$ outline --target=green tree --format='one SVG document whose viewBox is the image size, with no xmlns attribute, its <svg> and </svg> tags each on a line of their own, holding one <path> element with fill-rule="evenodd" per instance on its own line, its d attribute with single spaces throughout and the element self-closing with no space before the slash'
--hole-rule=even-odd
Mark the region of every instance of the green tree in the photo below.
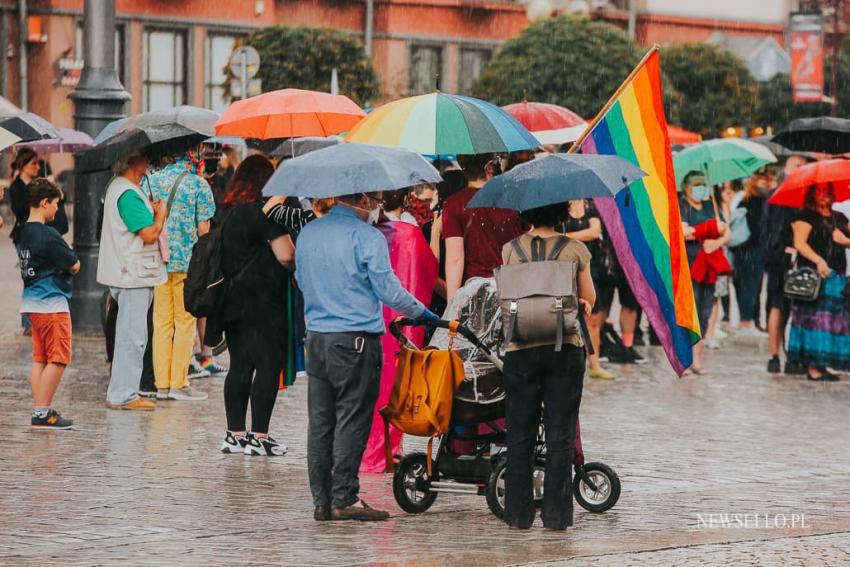
<svg viewBox="0 0 850 567">
<path fill-rule="evenodd" d="M 527 100 L 557 104 L 568 108 L 588 119 L 595 115 L 640 60 L 641 52 L 625 33 L 607 24 L 576 16 L 562 16 L 541 21 L 529 26 L 517 37 L 506 42 L 490 62 L 473 86 L 474 95 L 501 105 Z"/>
<path fill-rule="evenodd" d="M 376 99 L 379 94 L 379 82 L 370 60 L 366 55 L 361 41 L 349 34 L 331 29 L 302 27 L 273 26 L 257 30 L 241 40 L 240 45 L 251 45 L 260 53 L 261 63 L 257 77 L 262 80 L 263 88 L 265 92 L 285 88 L 300 88 L 328 92 L 330 88 L 332 69 L 337 68 L 340 93 L 348 96 L 362 106 Z"/>
<path fill-rule="evenodd" d="M 755 114 L 758 95 L 758 84 L 744 64 L 734 55 L 719 47 L 701 43 L 686 43 L 664 48 L 661 53 L 661 66 L 672 87 L 680 96 L 671 101 L 668 112 L 677 117 L 679 125 L 687 129 L 700 132 L 705 136 L 717 135 L 723 128 L 733 125 L 749 125 Z"/>
</svg>

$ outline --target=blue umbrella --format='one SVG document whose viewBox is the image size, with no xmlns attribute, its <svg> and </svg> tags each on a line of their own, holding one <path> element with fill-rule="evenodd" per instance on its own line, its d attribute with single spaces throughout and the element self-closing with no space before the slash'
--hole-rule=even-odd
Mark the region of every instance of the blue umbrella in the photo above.
<svg viewBox="0 0 850 567">
<path fill-rule="evenodd" d="M 430 163 L 414 151 L 352 142 L 339 144 L 309 153 L 284 162 L 266 184 L 263 192 L 265 196 L 281 195 L 315 198 L 327 198 L 362 193 L 393 190 L 425 183 L 436 183 L 442 180 L 439 173 Z"/>
<path fill-rule="evenodd" d="M 471 199 L 468 208 L 494 207 L 522 211 L 578 199 L 601 197 L 612 197 L 631 182 L 648 175 L 632 163 L 618 156 L 574 154 L 558 154 L 546 156 L 520 165 L 507 172 L 492 179 Z"/>
</svg>

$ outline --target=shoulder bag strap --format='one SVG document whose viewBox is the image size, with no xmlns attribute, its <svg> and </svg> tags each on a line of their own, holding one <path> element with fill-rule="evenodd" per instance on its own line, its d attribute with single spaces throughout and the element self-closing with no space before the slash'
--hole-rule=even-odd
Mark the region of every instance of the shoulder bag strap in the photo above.
<svg viewBox="0 0 850 567">
<path fill-rule="evenodd" d="M 556 242 L 552 249 L 548 255 L 546 260 L 553 261 L 557 260 L 563 250 L 568 244 L 570 239 L 565 236 L 561 236 Z"/>
<path fill-rule="evenodd" d="M 170 216 L 170 212 L 172 207 L 173 202 L 175 198 L 180 184 L 184 178 L 189 172 L 184 170 L 175 180 L 170 189 L 169 195 L 167 201 L 167 216 Z"/>
<path fill-rule="evenodd" d="M 514 238 L 511 242 L 512 249 L 519 259 L 521 263 L 526 263 L 530 261 L 529 256 L 523 248 L 520 242 L 520 238 Z"/>
</svg>

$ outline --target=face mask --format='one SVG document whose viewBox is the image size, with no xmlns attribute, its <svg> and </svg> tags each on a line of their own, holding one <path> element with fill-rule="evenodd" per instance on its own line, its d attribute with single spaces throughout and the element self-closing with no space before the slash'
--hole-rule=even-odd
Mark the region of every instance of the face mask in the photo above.
<svg viewBox="0 0 850 567">
<path fill-rule="evenodd" d="M 691 191 L 693 199 L 700 201 L 704 201 L 709 199 L 709 191 L 707 187 L 703 185 L 692 187 Z"/>
</svg>

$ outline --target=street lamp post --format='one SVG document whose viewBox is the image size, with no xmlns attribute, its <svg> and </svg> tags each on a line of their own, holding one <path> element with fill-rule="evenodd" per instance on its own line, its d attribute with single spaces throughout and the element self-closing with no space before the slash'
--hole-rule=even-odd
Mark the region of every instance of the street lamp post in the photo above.
<svg viewBox="0 0 850 567">
<path fill-rule="evenodd" d="M 84 56 L 85 64 L 79 84 L 69 96 L 75 103 L 75 128 L 95 137 L 109 123 L 124 116 L 126 104 L 130 97 L 119 80 L 114 66 L 115 0 L 85 0 L 84 42 Z M 70 304 L 75 328 L 85 331 L 92 331 L 101 329 L 101 308 L 102 288 L 96 281 L 99 241 L 99 220 L 102 208 L 102 199 L 111 174 L 110 170 L 89 170 L 79 158 L 75 158 L 74 223 L 74 249 L 82 264 L 82 269 L 75 279 L 75 290 Z"/>
</svg>

